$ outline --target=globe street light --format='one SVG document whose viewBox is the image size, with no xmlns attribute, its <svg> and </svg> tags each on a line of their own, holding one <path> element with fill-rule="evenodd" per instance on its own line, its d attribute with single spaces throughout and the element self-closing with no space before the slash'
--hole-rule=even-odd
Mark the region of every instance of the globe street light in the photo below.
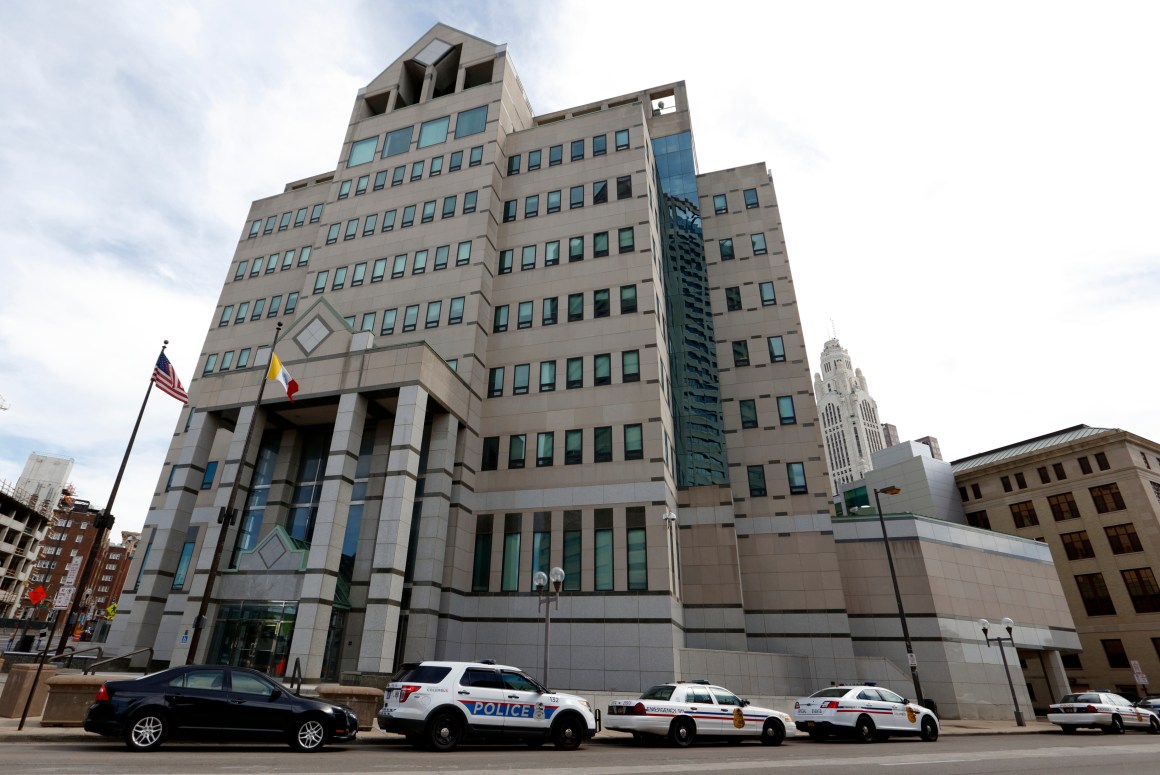
<svg viewBox="0 0 1160 775">
<path fill-rule="evenodd" d="M 545 628 L 543 662 L 543 681 L 545 688 L 550 688 L 549 679 L 549 670 L 550 662 L 549 658 L 550 644 L 551 605 L 554 601 L 558 611 L 559 597 L 566 574 L 562 568 L 555 566 L 546 574 L 542 571 L 537 571 L 533 576 L 533 586 L 539 597 L 539 605 L 545 612 Z M 547 587 L 550 580 L 551 588 Z"/>
<path fill-rule="evenodd" d="M 888 537 L 880 503 L 879 494 L 897 495 L 902 491 L 899 487 L 892 485 L 874 489 L 874 495 L 892 582 L 896 599 L 898 614 L 900 621 L 907 654 L 908 663 L 911 673 L 917 703 L 923 705 L 923 696 L 918 673 L 916 657 L 914 653 L 904 610 L 903 604 Z"/>
<path fill-rule="evenodd" d="M 1001 623 L 1008 633 L 1007 637 L 997 636 L 991 638 L 989 634 L 990 622 L 986 619 L 980 619 L 979 622 L 987 644 L 990 648 L 992 639 L 997 642 L 1001 654 L 1014 708 L 1014 713 L 1017 726 L 1021 727 L 1026 726 L 1024 718 L 1017 699 L 1003 645 L 1003 641 L 1009 641 L 1014 649 L 1016 648 L 1014 642 L 1012 633 L 1013 629 L 1013 620 L 1009 618 L 1002 618 Z"/>
</svg>

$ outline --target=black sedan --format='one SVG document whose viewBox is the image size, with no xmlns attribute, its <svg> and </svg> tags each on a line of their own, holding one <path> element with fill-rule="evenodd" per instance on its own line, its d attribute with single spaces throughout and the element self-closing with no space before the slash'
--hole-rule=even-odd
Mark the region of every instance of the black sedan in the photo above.
<svg viewBox="0 0 1160 775">
<path fill-rule="evenodd" d="M 123 738 L 130 751 L 154 750 L 169 738 L 264 740 L 283 741 L 300 751 L 318 751 L 325 743 L 351 741 L 357 736 L 358 722 L 351 708 L 297 695 L 257 670 L 219 665 L 192 665 L 173 668 L 132 680 L 110 681 L 103 684 L 87 713 L 84 730 L 106 736 Z"/>
</svg>

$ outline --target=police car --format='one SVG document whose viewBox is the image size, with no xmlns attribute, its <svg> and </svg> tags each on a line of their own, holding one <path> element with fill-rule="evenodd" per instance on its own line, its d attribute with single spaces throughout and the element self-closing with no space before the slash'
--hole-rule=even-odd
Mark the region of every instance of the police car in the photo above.
<svg viewBox="0 0 1160 775">
<path fill-rule="evenodd" d="M 690 745 L 696 737 L 720 737 L 737 744 L 746 739 L 759 739 L 763 744 L 779 746 L 787 735 L 796 734 L 796 727 L 789 715 L 775 710 L 753 706 L 726 689 L 703 680 L 674 682 L 651 687 L 635 700 L 615 700 L 610 702 L 604 724 L 608 729 L 631 733 L 636 740 L 643 740 L 650 736 L 666 736 L 673 745 L 684 747 Z"/>
<path fill-rule="evenodd" d="M 923 741 L 932 742 L 938 739 L 940 722 L 931 710 L 916 704 L 885 688 L 871 685 L 827 687 L 795 702 L 794 717 L 797 726 L 815 740 L 823 740 L 831 736 L 853 737 L 861 742 L 873 742 L 894 735 L 906 735 L 919 736 Z"/>
<path fill-rule="evenodd" d="M 1080 727 L 1098 728 L 1107 733 L 1118 734 L 1129 728 L 1145 730 L 1152 734 L 1160 734 L 1160 717 L 1150 708 L 1141 705 L 1135 706 L 1120 695 L 1108 692 L 1097 691 L 1068 694 L 1061 698 L 1060 702 L 1049 706 L 1047 718 L 1050 723 L 1059 725 L 1064 733 L 1073 733 Z"/>
<path fill-rule="evenodd" d="M 574 750 L 597 732 L 596 721 L 589 702 L 582 697 L 550 691 L 515 667 L 498 665 L 489 659 L 479 662 L 428 661 L 404 665 L 384 690 L 384 705 L 377 715 L 380 730 L 405 735 L 414 746 L 449 752 L 468 739 L 517 739 L 535 747 L 549 740 L 559 749 Z"/>
</svg>

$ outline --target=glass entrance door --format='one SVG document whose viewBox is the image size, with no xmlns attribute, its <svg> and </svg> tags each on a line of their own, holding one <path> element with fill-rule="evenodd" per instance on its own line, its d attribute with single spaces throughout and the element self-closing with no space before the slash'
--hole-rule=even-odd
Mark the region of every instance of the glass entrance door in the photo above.
<svg viewBox="0 0 1160 775">
<path fill-rule="evenodd" d="M 246 602 L 223 605 L 219 611 L 207 660 L 212 663 L 254 668 L 275 677 L 284 677 L 287 667 L 286 663 L 297 611 L 297 602 Z"/>
</svg>

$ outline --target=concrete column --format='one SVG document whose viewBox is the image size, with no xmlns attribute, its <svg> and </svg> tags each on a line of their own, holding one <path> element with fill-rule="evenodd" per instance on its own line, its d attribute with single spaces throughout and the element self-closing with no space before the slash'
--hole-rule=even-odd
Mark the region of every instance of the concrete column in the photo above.
<svg viewBox="0 0 1160 775">
<path fill-rule="evenodd" d="M 295 657 L 302 659 L 304 675 L 313 679 L 321 675 L 352 491 L 367 411 L 367 399 L 358 393 L 347 393 L 340 397 L 311 544 L 308 556 L 288 662 L 292 664 Z"/>
<path fill-rule="evenodd" d="M 155 641 L 172 586 L 174 570 L 178 562 L 215 438 L 220 426 L 220 417 L 215 413 L 195 412 L 178 453 L 175 470 L 169 489 L 164 495 L 162 507 L 149 515 L 136 562 L 130 567 L 125 586 L 129 589 L 138 577 L 138 563 L 145 563 L 136 592 L 123 592 L 108 641 L 120 651 L 129 651 L 156 645 Z"/>
<path fill-rule="evenodd" d="M 448 413 L 433 417 L 427 458 L 418 539 L 416 546 L 404 661 L 417 661 L 435 658 L 438 639 L 439 612 L 441 608 L 443 571 L 448 548 L 448 530 L 458 421 Z"/>
<path fill-rule="evenodd" d="M 466 78 L 466 67 L 460 66 L 458 69 L 456 78 L 455 93 L 463 92 Z"/>
<path fill-rule="evenodd" d="M 266 415 L 251 404 L 242 407 L 232 435 L 210 518 L 206 521 L 204 535 L 197 557 L 189 597 L 178 628 L 178 638 L 174 646 L 171 660 L 172 664 L 182 664 L 187 660 L 188 644 L 184 634 L 193 632 L 195 618 L 206 590 L 219 532 L 225 529 L 227 533 L 218 567 L 225 567 L 228 561 L 236 526 L 218 523 L 217 516 L 223 508 L 235 507 L 240 513 L 248 493 L 245 484 L 240 487 L 234 504 L 228 503 L 235 479 L 240 475 L 244 484 L 251 481 L 255 462 L 260 448 L 260 439 L 266 423 Z M 208 650 L 216 617 L 216 608 L 211 602 L 200 638 L 198 659 L 203 659 Z M 243 450 L 251 423 L 255 426 L 250 448 Z M 183 542 L 178 541 L 176 547 L 179 551 Z"/>
<path fill-rule="evenodd" d="M 1070 683 L 1066 673 L 1059 650 L 1048 650 L 1041 653 L 1041 660 L 1051 696 L 1051 702 L 1057 702 L 1065 695 L 1071 692 Z"/>
<path fill-rule="evenodd" d="M 378 527 L 358 667 L 362 672 L 387 673 L 392 671 L 401 607 L 404 578 L 428 395 L 426 391 L 416 385 L 407 385 L 400 390 L 384 486 L 382 505 Z"/>
</svg>

